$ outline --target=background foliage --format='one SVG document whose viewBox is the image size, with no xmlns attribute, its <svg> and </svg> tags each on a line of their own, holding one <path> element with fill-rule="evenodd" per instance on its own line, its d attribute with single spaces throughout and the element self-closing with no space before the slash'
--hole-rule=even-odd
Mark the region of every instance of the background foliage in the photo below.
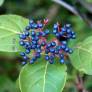
<svg viewBox="0 0 92 92">
<path fill-rule="evenodd" d="M 0 14 L 15 14 L 17 15 L 7 17 L 5 16 L 0 16 L 0 24 L 2 24 L 2 26 L 0 26 L 0 68 L 0 92 L 20 92 L 18 85 L 18 78 L 21 67 L 21 65 L 17 62 L 21 60 L 21 59 L 18 55 L 18 53 L 13 53 L 12 54 L 12 50 L 16 52 L 19 49 L 16 49 L 16 48 L 18 44 L 16 44 L 15 43 L 14 48 L 10 48 L 13 47 L 8 45 L 11 44 L 12 46 L 12 42 L 17 43 L 18 43 L 18 38 L 15 42 L 14 37 L 16 37 L 17 36 L 18 30 L 22 31 L 28 21 L 21 17 L 16 17 L 14 16 L 19 15 L 28 18 L 39 19 L 47 17 L 50 19 L 50 22 L 48 27 L 52 27 L 54 22 L 58 21 L 63 24 L 67 23 L 71 23 L 74 30 L 76 32 L 77 38 L 74 42 L 72 41 L 68 44 L 74 48 L 74 52 L 70 57 L 71 60 L 68 60 L 66 61 L 67 65 L 67 81 L 63 90 L 63 92 L 82 92 L 80 87 L 84 86 L 83 87 L 84 91 L 85 89 L 89 92 L 91 92 L 92 90 L 92 69 L 91 71 L 92 65 L 92 39 L 92 35 L 91 22 L 89 24 L 89 21 L 89 17 L 91 21 L 91 12 L 90 11 L 86 9 L 78 2 L 76 3 L 77 0 L 65 0 L 67 3 L 76 7 L 79 12 L 80 9 L 80 15 L 82 15 L 82 16 L 77 16 L 72 13 L 60 5 L 55 3 L 55 2 L 48 0 L 5 0 L 0 0 Z M 23 72 L 21 72 L 20 76 L 22 84 L 25 84 L 25 85 L 21 85 L 22 87 L 26 86 L 25 81 L 27 81 L 27 79 L 23 80 L 21 77 L 21 75 L 25 78 L 30 75 L 26 75 L 26 71 L 30 72 L 31 71 L 29 67 L 29 65 L 26 69 L 24 68 Z M 59 68 L 63 71 L 59 71 L 59 74 L 63 74 L 63 73 L 66 69 L 66 67 L 64 71 L 62 68 L 63 67 Z M 92 1 L 91 0 L 87 0 L 85 1 L 91 4 Z M 81 14 L 86 14 L 86 15 L 88 18 L 87 20 L 84 16 Z M 5 50 L 11 52 L 11 53 L 6 53 L 1 51 L 5 51 Z M 4 31 L 8 31 L 7 32 L 7 35 L 5 35 Z M 13 38 L 12 41 L 7 39 L 11 39 L 9 37 Z M 65 76 L 61 75 L 59 75 L 63 78 Z M 54 64 L 54 69 L 57 68 Z M 25 90 L 31 90 L 26 88 L 25 88 Z M 47 72 L 49 73 L 52 68 Z M 55 73 L 56 72 L 51 73 L 54 75 Z M 12 31 L 10 32 L 7 30 L 11 30 Z M 44 69 L 44 64 L 43 66 L 43 71 Z M 40 72 L 38 73 L 44 73 L 42 72 L 38 71 Z M 25 20 L 25 22 L 20 22 L 23 21 Z M 7 45 L 7 49 L 5 48 Z M 21 92 L 25 92 L 24 90 Z M 13 31 L 12 30 L 15 30 L 15 32 Z M 56 92 L 58 91 L 53 90 Z M 17 21 L 20 20 L 22 20 L 21 21 Z M 7 25 L 8 23 L 8 27 Z"/>
</svg>

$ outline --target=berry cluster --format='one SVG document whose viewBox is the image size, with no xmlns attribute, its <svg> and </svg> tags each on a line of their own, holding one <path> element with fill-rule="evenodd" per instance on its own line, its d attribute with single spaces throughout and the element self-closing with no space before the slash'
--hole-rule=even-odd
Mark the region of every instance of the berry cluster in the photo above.
<svg viewBox="0 0 92 92">
<path fill-rule="evenodd" d="M 59 57 L 60 58 L 59 62 L 62 63 L 64 63 L 64 57 L 66 53 L 67 53 L 71 54 L 73 51 L 72 49 L 67 46 L 67 41 L 70 39 L 75 39 L 75 32 L 73 32 L 70 24 L 67 24 L 62 27 L 61 27 L 59 23 L 54 24 L 53 29 L 53 31 L 52 32 L 48 30 L 49 29 L 44 30 L 45 25 L 47 25 L 48 21 L 48 19 L 44 19 L 44 21 L 37 21 L 36 23 L 32 20 L 29 21 L 29 25 L 25 28 L 22 34 L 20 34 L 19 38 L 20 36 L 20 39 L 19 44 L 25 48 L 25 51 L 24 52 L 20 52 L 20 54 L 23 58 L 24 62 L 23 60 L 22 64 L 26 64 L 28 60 L 32 65 L 39 57 L 40 59 L 41 55 L 45 55 L 45 60 L 50 61 L 48 62 L 52 64 L 53 62 L 54 64 L 54 59 L 55 57 Z M 48 42 L 47 39 L 49 34 L 53 34 L 55 37 L 55 38 Z M 29 56 L 30 58 L 30 53 L 31 51 L 31 56 L 32 56 L 30 60 Z"/>
</svg>

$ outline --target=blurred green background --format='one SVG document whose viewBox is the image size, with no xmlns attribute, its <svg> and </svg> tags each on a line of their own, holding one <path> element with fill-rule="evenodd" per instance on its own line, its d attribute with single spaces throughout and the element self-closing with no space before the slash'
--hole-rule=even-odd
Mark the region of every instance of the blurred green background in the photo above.
<svg viewBox="0 0 92 92">
<path fill-rule="evenodd" d="M 86 34 L 87 32 L 92 31 L 92 30 L 89 25 L 78 16 L 75 15 L 62 6 L 50 0 L 0 0 L 0 14 L 14 14 L 26 17 L 26 18 L 41 19 L 45 18 L 49 18 L 50 22 L 48 27 L 50 28 L 54 25 L 52 24 L 58 21 L 63 25 L 66 23 L 71 23 L 73 27 L 74 31 L 75 31 L 80 34 L 81 34 L 81 39 L 79 40 L 82 40 L 82 34 Z M 18 86 L 18 77 L 21 67 L 22 67 L 18 62 L 21 58 L 17 55 L 13 53 L 6 53 L 0 52 L 0 92 L 20 92 Z M 68 66 L 68 76 L 66 84 L 64 89 L 63 92 L 80 92 L 77 90 L 76 83 L 76 75 L 78 71 L 73 68 L 70 63 L 66 66 Z M 81 74 L 82 77 L 84 81 L 84 87 L 89 91 L 87 92 L 92 92 L 92 76 L 84 75 Z M 77 7 L 77 5 L 75 5 L 75 3 L 76 0 L 62 0 L 64 1 L 71 5 L 74 5 Z M 89 12 L 87 10 L 80 5 L 79 4 L 78 7 L 82 7 L 80 10 L 81 10 L 81 12 L 85 13 Z M 87 1 L 90 3 L 92 2 L 91 0 L 90 0 Z"/>
</svg>

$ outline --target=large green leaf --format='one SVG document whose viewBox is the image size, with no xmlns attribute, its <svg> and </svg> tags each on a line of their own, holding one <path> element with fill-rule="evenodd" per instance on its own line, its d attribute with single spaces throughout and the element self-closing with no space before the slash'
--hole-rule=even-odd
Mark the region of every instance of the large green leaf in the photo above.
<svg viewBox="0 0 92 92">
<path fill-rule="evenodd" d="M 2 6 L 4 2 L 4 0 L 0 0 L 0 6 Z"/>
<path fill-rule="evenodd" d="M 52 64 L 52 65 L 47 62 L 40 61 L 37 63 L 32 65 L 30 64 L 25 65 L 22 69 L 19 77 L 19 84 L 21 92 L 62 92 L 63 89 L 66 81 L 66 77 L 67 75 L 66 70 L 66 66 L 58 63 L 56 64 Z"/>
<path fill-rule="evenodd" d="M 88 3 L 92 3 L 92 0 L 86 0 Z"/>
<path fill-rule="evenodd" d="M 76 39 L 71 39 L 69 42 L 69 46 L 72 47 L 76 46 L 76 45 L 82 41 L 86 40 L 84 39 L 92 35 L 92 29 L 89 28 L 91 27 L 88 27 L 82 19 L 78 17 L 74 16 L 73 16 L 69 19 L 71 20 L 73 24 L 72 25 L 74 32 L 75 30 L 76 35 Z"/>
<path fill-rule="evenodd" d="M 90 37 L 89 37 L 82 42 L 77 44 L 77 45 L 74 50 L 73 54 L 70 55 L 71 62 L 75 68 L 82 72 L 87 74 L 92 75 L 92 36 Z"/>
<path fill-rule="evenodd" d="M 19 44 L 18 43 L 19 39 L 19 35 L 23 30 L 27 24 L 28 22 L 28 20 L 20 16 L 14 15 L 1 15 L 0 18 L 0 51 L 12 52 L 16 52 L 19 51 Z"/>
</svg>

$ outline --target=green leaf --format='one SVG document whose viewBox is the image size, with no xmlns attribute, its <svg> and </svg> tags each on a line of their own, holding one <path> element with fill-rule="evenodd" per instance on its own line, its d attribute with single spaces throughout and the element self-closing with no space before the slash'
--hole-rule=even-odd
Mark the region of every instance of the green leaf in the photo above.
<svg viewBox="0 0 92 92">
<path fill-rule="evenodd" d="M 11 81 L 6 75 L 0 75 L 0 92 L 18 92 L 16 87 L 15 82 Z"/>
<path fill-rule="evenodd" d="M 1 15 L 0 18 L 0 51 L 12 52 L 16 52 L 19 51 L 19 47 L 20 47 L 18 42 L 19 40 L 19 35 L 23 30 L 27 24 L 28 22 L 28 20 L 20 16 L 14 15 Z"/>
<path fill-rule="evenodd" d="M 89 37 L 82 42 L 78 43 L 74 50 L 73 54 L 70 55 L 71 62 L 73 66 L 81 72 L 91 75 L 92 75 L 92 36 L 90 37 Z"/>
<path fill-rule="evenodd" d="M 92 3 L 92 0 L 86 0 L 88 3 Z"/>
<path fill-rule="evenodd" d="M 4 0 L 0 0 L 0 6 L 2 6 L 4 2 Z"/>
<path fill-rule="evenodd" d="M 77 46 L 75 45 L 85 40 L 85 38 L 86 38 L 92 35 L 92 29 L 89 28 L 91 27 L 88 27 L 82 19 L 78 17 L 77 18 L 74 16 L 73 16 L 70 18 L 73 24 L 72 24 L 74 32 L 75 30 L 76 35 L 76 39 L 71 39 L 69 42 L 69 46 L 72 47 Z M 74 23 L 75 21 L 75 25 Z"/>
<path fill-rule="evenodd" d="M 66 72 L 66 66 L 58 63 L 56 64 L 50 64 L 47 62 L 40 62 L 40 61 L 37 63 L 32 65 L 30 64 L 25 65 L 22 69 L 19 77 L 19 84 L 21 92 L 62 92 L 63 89 L 65 85 L 67 73 Z"/>
</svg>

